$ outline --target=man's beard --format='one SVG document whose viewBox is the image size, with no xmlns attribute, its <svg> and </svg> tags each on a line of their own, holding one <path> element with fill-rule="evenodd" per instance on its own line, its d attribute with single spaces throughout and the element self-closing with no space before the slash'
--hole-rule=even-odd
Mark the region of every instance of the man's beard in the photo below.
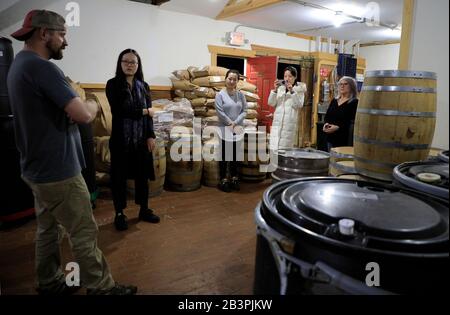
<svg viewBox="0 0 450 315">
<path fill-rule="evenodd" d="M 51 42 L 48 42 L 47 41 L 46 46 L 50 53 L 50 59 L 59 60 L 60 60 L 63 58 L 63 54 L 62 49 L 63 46 L 58 47 L 60 48 L 55 48 L 51 46 Z"/>
</svg>

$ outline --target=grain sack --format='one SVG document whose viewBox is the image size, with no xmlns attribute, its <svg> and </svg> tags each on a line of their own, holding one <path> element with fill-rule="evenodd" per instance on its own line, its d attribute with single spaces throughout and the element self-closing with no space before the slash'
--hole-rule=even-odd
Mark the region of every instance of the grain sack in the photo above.
<svg viewBox="0 0 450 315">
<path fill-rule="evenodd" d="M 215 98 L 216 94 L 215 90 L 211 88 L 205 87 L 199 87 L 194 90 L 194 94 L 195 93 L 197 97 L 204 97 L 211 98 Z"/>
<path fill-rule="evenodd" d="M 199 74 L 199 76 L 195 76 L 198 77 L 200 77 L 200 75 L 204 76 L 225 76 L 229 69 L 223 67 L 211 66 L 207 66 L 197 71 Z M 196 75 L 196 73 L 194 70 L 194 74 Z M 202 75 L 205 73 L 207 73 L 206 75 Z"/>
<path fill-rule="evenodd" d="M 217 116 L 217 114 L 216 110 L 211 109 L 207 109 L 207 111 L 206 116 L 209 117 Z"/>
<path fill-rule="evenodd" d="M 186 98 L 190 100 L 192 100 L 198 97 L 196 95 L 193 91 L 185 91 L 184 96 Z"/>
<path fill-rule="evenodd" d="M 192 107 L 204 107 L 206 103 L 206 98 L 196 98 L 191 101 Z"/>
<path fill-rule="evenodd" d="M 212 125 L 213 126 L 218 126 L 219 120 L 220 119 L 216 116 L 211 116 L 213 117 L 207 117 L 203 119 L 203 122 L 208 126 Z"/>
<path fill-rule="evenodd" d="M 201 77 L 205 77 L 209 76 L 209 72 L 207 68 L 205 67 L 201 68 L 199 68 L 193 69 L 191 71 L 193 80 L 194 79 L 201 78 Z"/>
<path fill-rule="evenodd" d="M 162 111 L 164 111 L 166 106 L 173 103 L 171 100 L 165 99 L 160 99 L 152 101 L 152 107 L 155 112 Z"/>
<path fill-rule="evenodd" d="M 192 82 L 192 84 L 199 86 L 206 87 L 224 87 L 225 85 L 225 77 L 223 76 L 209 76 L 207 77 L 203 77 L 194 79 Z"/>
<path fill-rule="evenodd" d="M 185 97 L 185 91 L 181 90 L 175 90 L 174 93 L 176 96 L 181 98 Z"/>
<path fill-rule="evenodd" d="M 188 70 L 175 70 L 177 71 L 173 71 L 172 73 L 177 79 L 182 80 L 190 80 L 190 74 Z"/>
<path fill-rule="evenodd" d="M 246 118 L 249 119 L 254 119 L 258 117 L 258 112 L 256 110 L 248 109 L 247 111 Z"/>
<path fill-rule="evenodd" d="M 245 131 L 256 131 L 257 129 L 257 119 L 244 119 L 244 121 L 243 123 Z"/>
<path fill-rule="evenodd" d="M 207 107 L 203 106 L 204 107 L 195 107 L 194 110 L 194 114 L 195 116 L 206 117 L 208 111 Z"/>
<path fill-rule="evenodd" d="M 187 80 L 180 80 L 174 77 L 169 78 L 172 82 L 173 88 L 176 90 L 190 91 L 194 90 L 197 86 L 193 84 Z"/>
<path fill-rule="evenodd" d="M 110 156 L 109 141 L 110 137 L 109 136 L 105 136 L 103 137 L 95 137 L 93 138 L 94 142 L 95 154 L 95 165 L 96 171 L 103 173 L 109 173 L 110 171 L 111 160 Z"/>
<path fill-rule="evenodd" d="M 258 106 L 259 105 L 255 102 L 247 102 L 247 109 L 250 109 L 257 110 Z"/>
<path fill-rule="evenodd" d="M 99 105 L 99 110 L 96 117 L 93 122 L 93 128 L 94 136 L 98 137 L 107 136 L 111 136 L 112 124 L 112 118 L 111 109 L 106 96 L 106 92 L 92 92 L 86 95 L 87 99 L 91 99 L 95 101 Z"/>
<path fill-rule="evenodd" d="M 195 78 L 194 74 L 195 73 L 193 72 L 198 70 L 198 67 L 192 66 L 191 66 L 187 68 L 187 70 L 189 73 L 191 79 L 194 79 Z"/>
<path fill-rule="evenodd" d="M 257 119 L 246 119 L 248 118 L 244 119 L 244 123 L 243 121 L 244 126 L 252 126 L 256 127 L 257 125 Z"/>
<path fill-rule="evenodd" d="M 66 79 L 69 83 L 71 86 L 82 100 L 85 101 L 86 99 L 86 95 L 84 90 L 81 86 L 79 82 L 75 82 L 73 81 L 68 77 L 66 77 Z"/>
<path fill-rule="evenodd" d="M 252 93 L 256 93 L 257 89 L 257 87 L 249 82 L 240 80 L 237 85 L 237 89 L 247 91 Z"/>
<path fill-rule="evenodd" d="M 247 91 L 241 90 L 241 91 L 244 95 L 245 96 L 247 101 L 250 102 L 255 102 L 261 99 L 259 98 L 258 94 L 255 94 Z"/>
<path fill-rule="evenodd" d="M 206 103 L 205 103 L 208 108 L 215 108 L 215 99 L 206 99 Z"/>
</svg>

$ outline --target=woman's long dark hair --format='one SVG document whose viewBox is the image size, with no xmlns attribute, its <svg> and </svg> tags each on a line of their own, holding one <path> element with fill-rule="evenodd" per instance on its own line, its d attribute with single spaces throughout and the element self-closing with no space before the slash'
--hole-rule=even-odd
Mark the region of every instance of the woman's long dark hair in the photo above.
<svg viewBox="0 0 450 315">
<path fill-rule="evenodd" d="M 125 54 L 131 53 L 135 55 L 137 57 L 138 61 L 138 68 L 136 73 L 134 77 L 138 80 L 142 82 L 144 82 L 144 78 L 143 74 L 142 65 L 141 59 L 139 55 L 135 50 L 131 49 L 127 49 L 123 51 L 122 51 L 119 56 L 117 61 L 116 74 L 116 78 L 123 79 L 125 81 L 126 77 L 122 69 L 121 62 L 122 64 L 122 59 Z"/>
<path fill-rule="evenodd" d="M 283 74 L 284 75 L 286 71 L 289 71 L 294 78 L 295 78 L 294 83 L 293 85 L 295 86 L 297 82 L 298 78 L 298 74 L 296 69 L 292 66 L 287 66 L 284 71 Z"/>
</svg>

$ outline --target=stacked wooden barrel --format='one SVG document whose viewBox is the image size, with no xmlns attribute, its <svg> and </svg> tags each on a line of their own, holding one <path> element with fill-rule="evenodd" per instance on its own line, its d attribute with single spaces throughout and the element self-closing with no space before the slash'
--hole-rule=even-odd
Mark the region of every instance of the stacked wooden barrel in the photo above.
<svg viewBox="0 0 450 315">
<path fill-rule="evenodd" d="M 249 182 L 259 182 L 264 181 L 267 177 L 267 173 L 260 168 L 269 165 L 269 155 L 267 139 L 268 139 L 266 132 L 256 131 L 247 131 L 244 136 L 243 149 L 243 161 L 240 162 L 238 168 L 239 175 L 242 181 Z"/>
<path fill-rule="evenodd" d="M 355 167 L 358 173 L 373 178 L 386 181 L 392 181 L 393 168 L 404 162 L 425 160 L 428 156 L 435 129 L 437 96 L 436 91 L 436 74 L 429 72 L 405 71 L 371 71 L 366 74 L 363 89 L 361 94 L 355 123 L 354 142 Z"/>
<path fill-rule="evenodd" d="M 201 147 L 201 137 L 193 133 L 192 129 L 187 128 L 183 128 L 178 131 L 174 128 L 171 132 L 167 155 L 167 177 L 166 184 L 169 189 L 176 191 L 180 191 L 184 192 L 198 190 L 201 186 L 201 182 L 203 166 Z"/>
<path fill-rule="evenodd" d="M 336 177 L 340 175 L 349 174 L 355 174 L 356 172 L 354 164 L 354 151 L 353 147 L 337 147 L 330 150 L 330 160 L 329 175 Z"/>
</svg>

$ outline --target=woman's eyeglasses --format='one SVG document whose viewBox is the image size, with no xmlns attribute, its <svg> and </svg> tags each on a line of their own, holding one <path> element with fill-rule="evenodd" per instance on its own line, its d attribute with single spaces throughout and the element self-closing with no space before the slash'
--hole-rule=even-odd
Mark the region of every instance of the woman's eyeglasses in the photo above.
<svg viewBox="0 0 450 315">
<path fill-rule="evenodd" d="M 347 86 L 350 84 L 346 83 L 339 83 L 338 86 Z"/>
<path fill-rule="evenodd" d="M 138 65 L 138 62 L 134 61 L 132 61 L 122 60 L 121 62 L 125 64 L 134 66 Z"/>
</svg>

